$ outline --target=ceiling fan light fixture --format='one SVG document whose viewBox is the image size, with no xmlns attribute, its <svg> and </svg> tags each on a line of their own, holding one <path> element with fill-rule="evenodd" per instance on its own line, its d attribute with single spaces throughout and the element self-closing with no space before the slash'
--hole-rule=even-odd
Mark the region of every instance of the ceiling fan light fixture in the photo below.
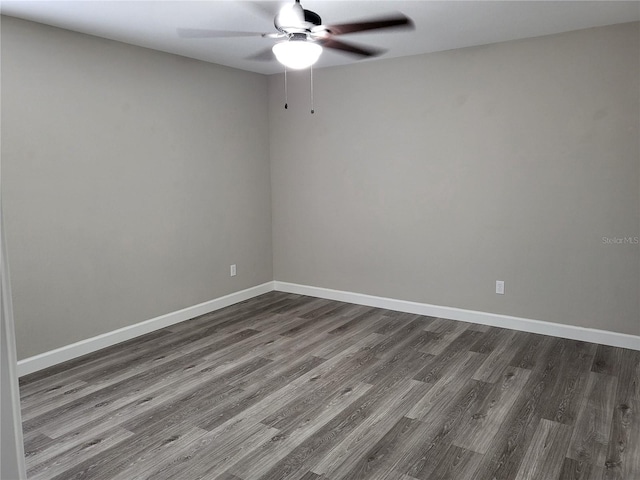
<svg viewBox="0 0 640 480">
<path fill-rule="evenodd" d="M 289 69 L 304 69 L 309 67 L 317 62 L 323 50 L 319 44 L 304 40 L 290 40 L 286 42 L 278 43 L 273 46 L 272 50 L 278 61 Z"/>
</svg>

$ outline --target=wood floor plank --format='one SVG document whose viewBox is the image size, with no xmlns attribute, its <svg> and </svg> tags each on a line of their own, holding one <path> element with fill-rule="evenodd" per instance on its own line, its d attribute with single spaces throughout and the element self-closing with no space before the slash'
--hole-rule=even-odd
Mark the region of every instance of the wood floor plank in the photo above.
<svg viewBox="0 0 640 480">
<path fill-rule="evenodd" d="M 435 355 L 439 355 L 459 336 L 469 328 L 470 324 L 463 322 L 449 320 L 438 318 L 428 324 L 425 328 L 426 331 L 432 332 L 436 335 L 435 339 L 423 348 L 423 352 Z"/>
<path fill-rule="evenodd" d="M 144 389 L 145 382 L 141 380 L 136 389 L 136 383 L 129 380 L 122 392 L 118 392 L 117 388 L 110 388 L 107 396 L 100 396 L 96 399 L 92 393 L 71 407 L 66 406 L 60 411 L 56 410 L 49 412 L 39 428 L 43 432 L 52 437 L 57 438 L 80 428 L 89 426 L 113 416 L 113 412 L 118 412 L 120 420 L 124 420 L 122 413 L 127 411 L 131 414 L 139 415 L 153 408 L 158 404 L 173 399 L 180 390 L 164 389 L 161 382 L 153 381 Z M 216 375 L 202 372 L 208 363 L 204 362 L 199 366 L 204 368 L 189 368 L 194 364 L 189 363 L 185 368 L 175 370 L 164 377 L 165 385 L 186 387 L 186 395 L 197 395 L 196 391 L 205 391 L 212 385 L 217 386 L 209 393 L 213 395 L 223 395 L 232 392 L 233 388 L 224 384 L 220 385 Z"/>
<path fill-rule="evenodd" d="M 321 306 L 300 316 L 303 318 L 310 319 L 321 320 L 330 316 L 343 313 L 348 309 L 352 307 L 353 305 L 347 303 L 339 302 L 331 302 L 327 304 L 322 306 Z"/>
<path fill-rule="evenodd" d="M 308 355 L 303 355 L 298 358 L 293 359 L 289 358 L 274 360 L 267 358 L 273 361 L 238 380 L 233 380 L 230 384 L 247 392 L 266 382 L 272 386 L 279 385 L 281 386 L 294 379 L 305 374 L 327 360 L 326 359 Z"/>
<path fill-rule="evenodd" d="M 626 460 L 623 464 L 623 476 L 626 478 L 640 478 L 640 352 L 636 351 L 633 356 L 629 352 L 628 356 L 631 357 L 626 364 L 635 366 L 635 372 L 633 380 L 629 381 L 630 396 L 629 407 L 632 420 L 630 421 L 627 445 Z M 625 410 L 624 405 L 620 405 L 618 410 Z"/>
<path fill-rule="evenodd" d="M 373 368 L 361 372 L 363 381 L 375 385 L 388 382 L 391 378 L 400 379 L 412 378 L 416 374 L 432 362 L 435 357 L 417 350 L 398 348 L 382 356 Z M 373 350 L 375 353 L 375 346 Z"/>
<path fill-rule="evenodd" d="M 433 480 L 473 480 L 475 472 L 479 465 L 482 456 L 474 452 L 463 449 L 455 446 L 451 446 L 444 455 L 441 461 L 429 478 Z"/>
<path fill-rule="evenodd" d="M 356 402 L 338 415 L 316 433 L 296 447 L 289 455 L 281 460 L 266 473 L 261 480 L 292 479 L 298 479 L 316 464 L 355 429 L 372 416 L 377 414 L 379 408 L 389 401 L 390 396 L 395 396 L 399 385 L 407 382 L 409 378 L 403 379 L 391 374 L 373 387 L 360 401 Z M 327 478 L 322 474 L 320 478 Z"/>
<path fill-rule="evenodd" d="M 429 416 L 440 416 L 448 406 L 450 400 L 454 394 L 462 389 L 465 385 L 469 383 L 473 375 L 484 360 L 485 356 L 474 352 L 465 352 L 465 355 L 457 357 L 454 363 L 453 361 L 448 370 L 448 374 L 441 377 L 432 386 L 412 407 L 407 414 L 408 418 L 421 420 Z"/>
<path fill-rule="evenodd" d="M 279 374 L 262 382 L 257 382 L 252 386 L 245 389 L 237 395 L 228 398 L 212 407 L 198 420 L 199 426 L 207 430 L 211 430 L 230 421 L 243 412 L 247 417 L 240 417 L 246 419 L 250 415 L 267 415 L 275 409 L 277 404 L 289 395 L 293 396 L 302 394 L 304 390 L 296 391 L 297 381 L 301 379 L 308 380 L 310 372 L 315 371 L 318 366 L 322 365 L 325 359 L 310 358 L 300 364 L 296 362 L 292 365 L 282 364 L 278 370 Z M 270 403 L 269 407 L 264 405 Z"/>
<path fill-rule="evenodd" d="M 97 480 L 109 480 L 124 470 L 132 463 L 151 452 L 159 456 L 171 451 L 174 443 L 185 439 L 190 440 L 195 436 L 206 433 L 190 426 L 178 426 L 173 428 L 158 429 L 131 436 L 126 443 L 122 442 L 107 449 L 53 477 L 56 480 L 75 480 L 91 478 Z"/>
<path fill-rule="evenodd" d="M 204 327 L 205 328 L 226 323 L 231 320 L 237 323 L 241 323 L 243 318 L 255 321 L 261 315 L 266 314 L 271 315 L 272 311 L 276 309 L 283 303 L 290 303 L 299 297 L 281 292 L 271 292 L 266 294 L 217 310 L 169 327 L 167 330 L 177 334 L 184 331 L 197 331 Z"/>
<path fill-rule="evenodd" d="M 376 313 L 375 309 L 368 307 L 364 307 L 357 305 L 347 305 L 349 306 L 339 309 L 335 309 L 332 313 L 321 318 L 308 318 L 303 315 L 299 315 L 299 318 L 305 321 L 302 325 L 289 329 L 281 334 L 285 336 L 291 337 L 304 335 L 319 325 L 324 323 L 323 320 L 338 318 L 347 320 L 345 322 L 341 322 L 336 328 L 346 328 L 345 325 L 347 325 L 354 321 L 354 319 L 365 318 L 372 314 Z M 333 329 L 331 329 L 326 333 L 330 333 Z"/>
<path fill-rule="evenodd" d="M 105 430 L 142 415 L 154 408 L 164 404 L 164 402 L 170 402 L 176 398 L 176 389 L 175 384 L 166 389 L 153 392 L 144 392 L 148 395 L 138 401 L 113 410 L 107 411 L 105 415 L 94 418 L 79 418 L 77 427 L 65 434 L 56 438 L 54 442 L 39 451 L 33 452 L 33 456 L 30 460 L 34 462 L 44 461 L 52 456 L 61 448 L 72 448 L 81 443 L 89 441 L 94 437 L 99 438 Z M 193 389 L 197 390 L 202 388 L 202 381 L 193 376 L 190 383 L 181 383 L 187 393 Z M 231 391 L 233 387 L 222 384 L 219 391 Z"/>
<path fill-rule="evenodd" d="M 58 438 L 52 439 L 50 442 L 44 443 L 37 448 L 30 450 L 28 455 L 26 455 L 26 462 L 27 468 L 33 468 L 49 461 L 55 457 L 59 457 L 69 451 L 83 445 L 100 443 L 105 436 L 109 435 L 112 430 L 120 428 L 117 422 L 112 423 L 98 421 L 89 428 L 83 428 Z"/>
<path fill-rule="evenodd" d="M 617 347 L 602 345 L 598 345 L 596 351 L 592 364 L 591 371 L 595 373 L 599 373 L 616 377 L 620 369 L 624 349 Z"/>
<path fill-rule="evenodd" d="M 490 325 L 480 324 L 472 323 L 468 328 L 469 330 L 476 331 L 484 333 L 488 331 L 491 327 Z"/>
<path fill-rule="evenodd" d="M 435 383 L 441 378 L 449 374 L 461 361 L 464 362 L 468 357 L 469 349 L 482 333 L 473 331 L 464 331 L 452 341 L 446 349 L 441 354 L 435 355 L 435 359 L 415 376 L 414 379 L 428 383 Z M 429 353 L 427 350 L 423 349 L 424 353 Z"/>
<path fill-rule="evenodd" d="M 397 424 L 377 443 L 366 453 L 361 457 L 366 464 L 366 473 L 374 479 L 396 479 L 402 476 L 412 466 L 417 466 L 410 473 L 418 478 L 427 478 L 436 466 L 441 458 L 441 453 L 446 451 L 450 443 L 450 439 L 455 433 L 460 418 L 476 401 L 482 390 L 477 388 L 482 382 L 472 382 L 468 388 L 449 397 L 450 402 L 443 402 L 443 407 L 444 414 L 435 414 L 430 418 L 428 423 L 410 419 L 412 423 L 407 429 Z M 313 447 L 300 447 L 300 454 L 297 459 L 313 452 L 321 457 L 325 443 L 335 444 L 335 437 L 328 431 L 326 437 L 321 437 Z M 269 478 L 281 478 L 280 474 Z M 336 425 L 336 430 L 342 432 L 341 428 Z M 286 467 L 292 467 L 290 461 Z M 286 478 L 296 478 L 294 475 Z M 323 445 L 322 440 L 327 440 Z"/>
<path fill-rule="evenodd" d="M 287 303 L 276 308 L 270 307 L 270 312 L 290 316 L 295 316 L 299 317 L 308 312 L 322 305 L 326 305 L 330 303 L 329 301 L 322 299 L 315 299 L 302 295 L 297 298 Z"/>
<path fill-rule="evenodd" d="M 119 444 L 128 438 L 134 435 L 133 432 L 117 427 L 107 431 L 102 435 L 93 438 L 78 445 L 73 448 L 66 450 L 34 466 L 29 467 L 27 473 L 29 479 L 34 479 L 51 478 L 64 472 L 99 453 Z"/>
<path fill-rule="evenodd" d="M 604 476 L 604 468 L 600 467 L 594 466 L 587 462 L 580 462 L 569 458 L 565 458 L 563 464 L 562 469 L 558 478 L 560 480 L 603 480 Z M 624 477 L 618 477 L 621 479 Z"/>
<path fill-rule="evenodd" d="M 306 422 L 302 422 L 296 426 L 285 431 L 281 431 L 268 442 L 264 443 L 259 448 L 237 461 L 228 471 L 246 480 L 252 480 L 257 479 L 267 472 L 279 461 L 287 455 L 298 445 L 307 439 L 349 405 L 365 394 L 372 386 L 362 383 L 358 383 L 350 390 L 338 396 L 326 405 L 324 409 Z"/>
<path fill-rule="evenodd" d="M 172 337 L 171 332 L 164 330 L 161 330 L 103 349 L 37 372 L 21 377 L 20 382 L 21 397 L 26 399 L 31 395 L 38 395 L 44 390 L 55 388 L 59 385 L 58 381 L 69 382 L 76 380 L 74 373 L 85 374 L 93 368 L 101 368 L 112 359 L 121 359 L 129 356 L 134 357 L 138 355 L 136 346 L 143 350 L 149 345 L 155 344 L 159 339 Z"/>
<path fill-rule="evenodd" d="M 213 480 L 243 480 L 238 477 L 227 472 L 224 473 L 214 478 L 216 479 Z"/>
<path fill-rule="evenodd" d="M 194 442 L 172 452 L 157 461 L 156 465 L 144 472 L 130 476 L 130 480 L 171 480 L 181 478 L 187 479 L 225 477 L 234 477 L 226 470 L 237 461 L 277 435 L 279 430 L 271 428 L 259 423 L 234 424 L 231 428 L 220 428 L 202 435 Z"/>
<path fill-rule="evenodd" d="M 23 423 L 23 429 L 27 432 L 33 429 L 40 429 L 51 424 L 56 424 L 52 427 L 47 427 L 50 436 L 58 436 L 64 431 L 69 431 L 70 426 L 73 422 L 77 423 L 79 418 L 85 415 L 98 415 L 104 410 L 111 408 L 116 408 L 142 396 L 141 387 L 149 382 L 153 383 L 159 378 L 171 373 L 176 374 L 188 367 L 201 355 L 193 353 L 180 358 L 173 362 L 168 362 L 129 377 L 121 381 L 96 390 L 78 400 L 67 403 Z M 253 330 L 243 330 L 213 343 L 208 347 L 203 347 L 203 352 L 213 351 L 232 344 L 257 333 Z"/>
<path fill-rule="evenodd" d="M 22 419 L 32 418 L 52 408 L 51 406 L 60 402 L 60 396 L 67 397 L 80 391 L 89 384 L 85 381 L 80 380 L 76 380 L 56 385 L 36 395 L 25 396 L 21 402 Z"/>
<path fill-rule="evenodd" d="M 144 351 L 136 354 L 135 358 L 125 355 L 117 359 L 106 362 L 102 368 L 92 368 L 85 374 L 81 374 L 80 378 L 92 384 L 92 391 L 109 386 L 163 365 L 169 364 L 178 359 L 184 359 L 187 354 L 193 355 L 188 358 L 197 358 L 209 352 L 215 351 L 221 346 L 233 344 L 238 339 L 240 330 L 250 335 L 251 329 L 241 329 L 224 332 L 213 328 L 211 334 L 216 336 L 214 341 L 212 337 L 201 332 L 195 333 L 187 332 L 183 335 L 173 335 L 155 343 Z"/>
<path fill-rule="evenodd" d="M 368 349 L 378 341 L 380 336 L 376 334 L 371 334 L 334 357 L 320 364 L 311 370 L 294 379 L 289 381 L 284 386 L 280 385 L 275 388 L 264 387 L 270 391 L 266 395 L 260 392 L 253 392 L 242 402 L 237 402 L 231 409 L 227 408 L 222 415 L 218 414 L 210 415 L 209 421 L 205 418 L 201 424 L 202 428 L 211 429 L 225 422 L 240 422 L 250 418 L 259 421 L 277 411 L 284 402 L 313 390 L 317 384 L 315 380 L 330 372 L 346 358 L 356 354 L 364 349 Z"/>
<path fill-rule="evenodd" d="M 640 352 L 582 342 L 279 292 L 272 292 L 28 376 L 20 379 L 24 426 L 25 460 L 31 478 L 69 480 L 215 479 L 222 480 L 632 480 L 640 477 Z"/>
<path fill-rule="evenodd" d="M 498 381 L 514 356 L 517 352 L 526 335 L 521 332 L 511 331 L 506 331 L 501 337 L 494 349 L 488 355 L 480 367 L 472 377 L 476 380 L 490 383 L 494 383 Z"/>
<path fill-rule="evenodd" d="M 585 394 L 590 367 L 596 352 L 596 345 L 577 341 L 563 340 L 562 343 L 564 347 L 558 359 L 558 365 L 561 371 L 556 380 L 552 390 L 547 394 L 541 416 L 549 420 L 570 425 L 575 425 L 581 400 Z"/>
<path fill-rule="evenodd" d="M 385 339 L 378 343 L 375 348 L 375 354 L 381 356 L 393 352 L 398 348 L 402 348 L 405 344 L 408 348 L 418 349 L 420 347 L 418 339 L 423 338 L 428 339 L 434 334 L 430 332 L 424 332 L 423 329 L 427 324 L 424 316 L 415 315 L 406 323 L 396 330 L 388 334 Z M 407 344 L 415 343 L 412 348 Z"/>
<path fill-rule="evenodd" d="M 321 476 L 318 475 L 312 472 L 307 472 L 302 478 L 301 476 L 301 480 L 321 480 Z"/>
<path fill-rule="evenodd" d="M 305 335 L 301 337 L 294 336 L 288 337 L 281 336 L 274 339 L 272 343 L 263 348 L 259 355 L 275 361 L 281 359 L 289 358 L 293 355 L 298 357 L 303 356 L 312 356 L 325 358 L 330 358 L 330 356 L 323 356 L 317 352 L 326 347 L 328 335 L 327 331 L 334 326 L 349 320 L 340 316 L 335 317 L 318 323 Z M 345 341 L 341 349 L 348 348 L 352 342 Z M 371 332 L 368 332 L 361 336 L 356 337 L 360 339 L 367 335 Z"/>
<path fill-rule="evenodd" d="M 345 394 L 350 394 L 356 383 L 360 382 L 364 372 L 376 363 L 377 359 L 367 351 L 363 351 L 321 377 L 313 377 L 309 380 L 315 383 L 313 388 L 283 404 L 277 411 L 263 418 L 260 422 L 283 431 L 288 431 L 294 426 L 317 416 L 326 406 Z M 370 385 L 370 382 L 362 382 Z"/>
<path fill-rule="evenodd" d="M 29 436 L 24 436 L 24 449 L 27 468 L 30 466 L 28 462 L 31 462 L 33 457 L 38 455 L 48 448 L 52 446 L 56 441 L 40 432 L 34 432 Z"/>
<path fill-rule="evenodd" d="M 493 388 L 491 384 L 471 380 L 466 386 L 451 396 L 450 407 L 442 409 L 442 414 L 437 411 L 420 421 L 424 427 L 418 430 L 406 440 L 408 444 L 414 446 L 401 451 L 395 455 L 396 459 L 392 457 L 394 468 L 389 471 L 405 472 L 418 479 L 430 479 L 434 471 L 439 465 L 443 457 L 451 446 L 459 431 L 465 427 L 464 419 L 471 417 L 483 403 Z"/>
<path fill-rule="evenodd" d="M 535 433 L 543 410 L 563 373 L 563 354 L 569 347 L 569 343 L 561 339 L 551 339 L 551 341 L 543 343 L 541 349 L 538 353 L 539 357 L 532 369 L 527 383 L 524 388 L 524 392 L 515 403 L 509 415 L 504 421 L 492 445 L 485 455 L 476 475 L 477 480 L 512 480 L 516 475 L 524 456 Z"/>
<path fill-rule="evenodd" d="M 149 472 L 155 468 L 161 459 L 173 454 L 177 451 L 188 448 L 196 441 L 205 435 L 207 432 L 201 429 L 193 427 L 183 435 L 176 435 L 162 442 L 154 444 L 152 448 L 147 448 L 142 451 L 136 456 L 130 458 L 124 467 L 110 476 L 110 480 L 132 480 L 132 477 L 149 478 Z"/>
<path fill-rule="evenodd" d="M 358 471 L 361 478 L 374 479 L 386 479 L 399 478 L 405 472 L 418 479 L 430 479 L 446 455 L 464 414 L 489 392 L 488 384 L 472 381 L 459 391 L 451 393 L 446 400 L 442 402 L 435 413 L 425 422 L 404 417 L 375 445 L 363 456 L 346 478 L 352 478 Z M 445 468 L 440 466 L 443 476 Z M 472 352 L 472 356 L 478 355 Z"/>
<path fill-rule="evenodd" d="M 124 382 L 116 386 L 115 390 L 120 398 L 115 402 L 109 404 L 110 396 L 95 397 L 86 397 L 87 393 L 97 392 L 95 395 L 105 392 L 111 396 L 114 387 L 99 390 L 91 389 L 85 389 L 85 395 L 80 402 L 71 405 L 66 404 L 67 409 L 72 408 L 68 413 L 74 417 L 74 421 L 64 422 L 59 422 L 60 416 L 57 423 L 63 423 L 64 430 L 50 431 L 46 426 L 45 428 L 51 435 L 57 436 L 78 426 L 77 422 L 89 417 L 77 414 L 77 410 L 72 410 L 78 405 L 85 404 L 89 401 L 94 401 L 103 407 L 107 407 L 112 410 L 140 399 L 140 393 L 146 393 L 146 397 L 157 388 L 165 388 L 173 383 L 177 387 L 189 390 L 185 384 L 195 375 L 201 376 L 219 362 L 215 359 L 207 361 L 203 360 L 195 361 L 198 356 L 189 354 L 179 358 L 181 362 L 168 363 L 164 366 L 141 373 L 135 376 L 135 381 L 130 381 L 131 376 Z M 209 376 L 215 376 L 217 372 L 223 370 L 234 363 L 232 357 L 243 350 L 239 348 L 224 356 L 221 352 L 229 352 L 228 348 L 217 349 L 220 363 Z M 123 384 L 130 385 L 133 391 L 132 395 L 126 395 L 126 388 L 121 388 Z M 198 351 L 205 359 L 211 348 L 203 348 Z M 248 342 L 235 344 L 242 345 L 244 349 L 253 345 L 252 340 L 248 339 Z M 228 340 L 213 343 L 229 346 Z M 146 389 L 140 389 L 144 384 L 143 380 L 149 378 Z M 261 334 L 252 337 L 258 339 L 258 344 L 265 344 L 260 340 Z M 97 381 L 94 386 L 99 387 L 103 385 L 102 381 Z M 195 378 L 196 382 L 202 383 L 202 381 Z M 60 409 L 54 411 L 57 416 Z M 145 407 L 152 407 L 149 402 Z M 176 368 L 184 365 L 184 369 Z M 284 322 L 285 326 L 291 322 Z M 162 372 L 167 372 L 163 377 Z M 231 338 L 238 336 L 234 334 Z M 94 413 L 100 415 L 99 411 Z M 246 337 L 243 334 L 240 338 Z"/>
<path fill-rule="evenodd" d="M 383 325 L 375 332 L 377 333 L 385 335 L 389 334 L 397 330 L 408 323 L 409 323 L 408 319 L 404 316 L 388 315 L 385 311 L 381 309 L 381 314 L 385 321 L 381 324 Z M 431 322 L 436 319 L 432 317 L 427 317 Z"/>
<path fill-rule="evenodd" d="M 520 347 L 509 364 L 511 366 L 531 370 L 539 363 L 544 360 L 545 356 L 540 354 L 543 352 L 548 351 L 551 343 L 554 339 L 548 336 L 521 332 L 524 333 L 524 338 L 519 347 Z"/>
<path fill-rule="evenodd" d="M 310 470 L 317 474 L 325 475 L 329 478 L 349 478 L 348 475 L 362 454 L 369 450 L 376 443 L 402 418 L 415 402 L 419 398 L 423 395 L 429 386 L 414 380 L 408 380 L 397 386 L 389 397 L 380 406 L 373 415 L 368 418 L 354 429 L 338 444 L 329 452 Z"/>
<path fill-rule="evenodd" d="M 543 419 L 541 420 L 525 455 L 515 480 L 528 480 L 533 478 L 550 479 L 554 479 L 558 477 L 562 469 L 572 430 L 569 426 Z"/>
<path fill-rule="evenodd" d="M 381 315 L 377 309 L 370 307 L 364 309 L 360 308 L 360 313 L 350 318 L 349 321 L 329 331 L 327 334 L 337 336 L 335 337 L 341 336 L 350 331 L 352 331 L 361 325 L 370 324 L 368 321 L 372 318 L 379 318 Z"/>
<path fill-rule="evenodd" d="M 617 377 L 590 372 L 586 390 L 578 414 L 568 450 L 567 457 L 579 461 L 585 461 L 597 466 L 604 465 L 609 445 L 609 438 L 613 415 L 617 382 Z"/>
<path fill-rule="evenodd" d="M 399 448 L 399 443 L 420 428 L 420 422 L 416 420 L 403 416 L 391 428 L 384 436 L 362 455 L 355 459 L 351 468 L 344 476 L 344 478 L 353 479 L 362 479 L 373 480 L 384 476 L 383 468 L 383 464 L 390 455 Z"/>
<path fill-rule="evenodd" d="M 337 339 L 333 336 L 329 335 L 329 331 L 350 321 L 353 310 L 345 314 L 332 316 L 319 321 L 310 320 L 313 327 L 302 336 L 285 337 L 285 343 L 280 342 L 278 348 L 271 348 L 266 352 L 261 355 L 274 360 L 285 358 L 294 355 L 298 356 L 307 355 L 328 359 L 374 332 L 383 321 L 381 316 L 381 321 L 378 325 L 371 318 L 371 325 L 363 324 L 361 328 L 355 329 Z"/>
<path fill-rule="evenodd" d="M 378 313 L 373 313 L 369 318 L 368 322 L 363 323 L 338 336 L 331 333 L 335 328 L 327 332 L 322 341 L 316 344 L 316 348 L 310 354 L 323 358 L 331 358 L 338 353 L 351 346 L 352 343 L 371 334 L 376 332 L 380 326 L 387 322 L 385 317 Z M 341 322 L 337 328 L 349 322 L 349 320 Z M 378 338 L 385 339 L 382 335 Z"/>
<path fill-rule="evenodd" d="M 527 381 L 530 372 L 526 370 L 510 367 L 496 384 L 488 398 L 472 416 L 453 442 L 456 446 L 484 454 L 488 451 L 500 427 L 509 414 L 512 407 L 521 393 Z"/>
<path fill-rule="evenodd" d="M 612 421 L 609 446 L 605 467 L 604 480 L 622 480 L 640 478 L 640 352 L 628 350 L 621 351 L 622 359 L 618 373 L 617 389 Z"/>
<path fill-rule="evenodd" d="M 470 347 L 471 351 L 488 355 L 496 349 L 502 342 L 505 336 L 510 334 L 511 331 L 495 327 L 490 327 L 483 335 L 479 336 L 477 341 Z"/>
<path fill-rule="evenodd" d="M 143 414 L 139 414 L 135 418 L 124 423 L 123 427 L 134 432 L 142 432 L 156 424 L 161 423 L 166 426 L 188 423 L 192 425 L 199 425 L 202 418 L 210 415 L 212 405 L 218 404 L 229 398 L 237 398 L 243 391 L 226 383 L 236 378 L 242 378 L 244 374 L 270 362 L 257 356 L 253 361 L 248 362 L 228 371 L 225 375 L 213 377 L 209 382 L 201 382 L 201 388 L 191 390 L 185 393 L 179 393 L 169 400 Z"/>
</svg>

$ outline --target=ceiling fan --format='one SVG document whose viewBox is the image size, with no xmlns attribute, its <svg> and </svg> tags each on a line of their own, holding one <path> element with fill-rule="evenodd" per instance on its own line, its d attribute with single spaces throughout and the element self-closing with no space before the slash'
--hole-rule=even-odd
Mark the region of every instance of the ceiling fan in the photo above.
<svg viewBox="0 0 640 480">
<path fill-rule="evenodd" d="M 399 14 L 358 22 L 330 25 L 323 25 L 320 16 L 314 12 L 303 8 L 299 0 L 295 0 L 294 4 L 287 4 L 276 13 L 273 21 L 277 32 L 270 33 L 244 32 L 181 28 L 177 33 L 184 38 L 214 38 L 255 36 L 284 40 L 248 58 L 254 60 L 271 60 L 275 54 L 277 60 L 288 68 L 299 69 L 310 67 L 318 60 L 324 47 L 363 58 L 381 55 L 385 50 L 351 44 L 336 39 L 337 36 L 365 31 L 395 28 L 413 28 L 413 22 L 406 16 Z M 251 2 L 258 8 L 264 11 L 264 6 L 256 2 Z"/>
</svg>

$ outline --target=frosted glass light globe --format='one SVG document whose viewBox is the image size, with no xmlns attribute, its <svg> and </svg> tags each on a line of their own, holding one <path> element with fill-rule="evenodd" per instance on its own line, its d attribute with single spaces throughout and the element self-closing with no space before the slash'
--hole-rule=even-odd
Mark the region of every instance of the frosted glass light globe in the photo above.
<svg viewBox="0 0 640 480">
<path fill-rule="evenodd" d="M 272 50 L 279 62 L 290 69 L 302 69 L 310 67 L 317 62 L 323 50 L 321 46 L 313 42 L 298 40 L 290 40 L 286 42 L 279 43 L 273 46 Z"/>
</svg>

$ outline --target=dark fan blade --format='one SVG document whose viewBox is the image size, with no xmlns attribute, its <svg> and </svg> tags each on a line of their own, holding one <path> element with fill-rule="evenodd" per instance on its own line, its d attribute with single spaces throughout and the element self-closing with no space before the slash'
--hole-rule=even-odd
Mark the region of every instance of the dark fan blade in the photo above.
<svg viewBox="0 0 640 480">
<path fill-rule="evenodd" d="M 338 50 L 355 55 L 362 57 L 371 57 L 380 55 L 386 51 L 381 49 L 376 49 L 369 47 L 363 47 L 350 44 L 330 38 L 329 39 L 323 40 L 319 42 L 323 47 Z"/>
<path fill-rule="evenodd" d="M 376 29 L 395 28 L 413 28 L 413 22 L 407 17 L 399 13 L 399 15 L 360 22 L 335 25 L 328 25 L 323 27 L 333 35 L 341 35 Z"/>
<path fill-rule="evenodd" d="M 249 60 L 264 61 L 270 61 L 275 59 L 271 46 L 255 54 L 245 58 Z"/>
<path fill-rule="evenodd" d="M 200 29 L 178 28 L 177 31 L 178 35 L 183 38 L 220 38 L 243 37 L 264 37 L 270 34 L 255 32 L 227 31 L 218 30 Z"/>
</svg>

